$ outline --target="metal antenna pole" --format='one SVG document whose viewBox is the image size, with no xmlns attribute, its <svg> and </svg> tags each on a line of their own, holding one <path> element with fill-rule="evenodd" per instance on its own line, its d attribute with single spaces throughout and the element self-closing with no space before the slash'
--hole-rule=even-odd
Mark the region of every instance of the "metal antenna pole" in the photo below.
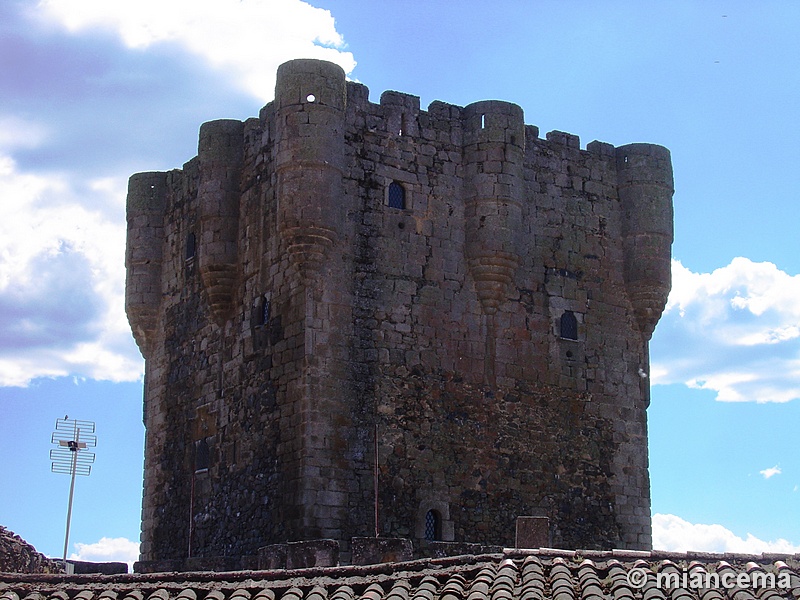
<svg viewBox="0 0 800 600">
<path fill-rule="evenodd" d="M 67 562 L 68 543 L 70 530 L 72 509 L 73 500 L 76 475 L 76 470 L 78 454 L 77 449 L 78 448 L 80 433 L 76 426 L 74 432 L 75 447 L 69 446 L 72 454 L 71 475 L 71 479 L 68 504 L 65 539 L 63 553 L 63 564 L 66 572 Z"/>
<path fill-rule="evenodd" d="M 95 454 L 85 450 L 91 447 L 96 447 L 95 422 L 72 420 L 66 416 L 62 419 L 57 419 L 54 433 L 51 438 L 51 443 L 57 444 L 57 448 L 51 449 L 50 456 L 52 462 L 51 471 L 57 473 L 62 473 L 71 475 L 63 558 L 64 568 L 67 572 L 67 557 L 76 475 L 83 475 L 88 476 L 91 472 L 91 465 L 95 459 Z"/>
<path fill-rule="evenodd" d="M 378 426 L 376 422 L 374 430 L 374 513 L 375 537 L 379 538 L 379 482 L 378 484 L 379 470 L 378 443 Z"/>
</svg>

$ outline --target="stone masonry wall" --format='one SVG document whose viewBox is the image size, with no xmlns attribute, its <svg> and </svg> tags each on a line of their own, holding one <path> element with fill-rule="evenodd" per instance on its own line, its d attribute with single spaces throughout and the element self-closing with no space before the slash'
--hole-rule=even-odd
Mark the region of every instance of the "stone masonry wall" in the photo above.
<svg viewBox="0 0 800 600">
<path fill-rule="evenodd" d="M 13 532 L 0 525 L 0 573 L 64 573 L 62 561 L 51 559 L 36 551 L 34 547 Z"/>
<path fill-rule="evenodd" d="M 461 107 L 435 102 L 424 112 L 417 97 L 388 91 L 373 105 L 364 86 L 346 82 L 338 66 L 302 59 L 280 67 L 275 100 L 247 122 L 216 121 L 203 125 L 198 156 L 176 171 L 133 175 L 128 200 L 127 308 L 133 331 L 146 359 L 145 405 L 146 443 L 142 559 L 254 555 L 267 544 L 326 537 L 339 540 L 346 554 L 350 537 L 375 535 L 375 447 L 378 467 L 378 529 L 382 535 L 411 538 L 417 548 L 426 545 L 426 515 L 435 515 L 437 539 L 511 546 L 517 515 L 550 516 L 554 545 L 575 548 L 650 548 L 650 505 L 647 463 L 648 341 L 667 299 L 672 231 L 672 176 L 668 150 L 645 143 L 619 147 L 594 141 L 582 150 L 576 136 L 552 131 L 543 140 L 515 104 L 493 101 Z"/>
</svg>

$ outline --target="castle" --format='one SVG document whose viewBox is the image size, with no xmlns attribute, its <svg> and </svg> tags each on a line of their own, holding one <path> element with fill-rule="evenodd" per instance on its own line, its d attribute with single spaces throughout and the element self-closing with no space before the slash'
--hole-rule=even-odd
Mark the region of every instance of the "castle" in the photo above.
<svg viewBox="0 0 800 600">
<path fill-rule="evenodd" d="M 337 539 L 345 550 L 352 536 L 409 537 L 419 549 L 434 540 L 513 545 L 516 516 L 548 516 L 553 547 L 647 549 L 651 546 L 646 414 L 649 397 L 648 343 L 669 293 L 673 184 L 669 151 L 653 144 L 612 145 L 595 141 L 581 149 L 577 136 L 555 131 L 540 139 L 537 127 L 524 124 L 522 108 L 508 102 L 484 101 L 461 107 L 435 101 L 423 112 L 416 96 L 385 91 L 378 104 L 370 103 L 366 86 L 348 81 L 339 66 L 316 60 L 293 60 L 278 68 L 275 98 L 254 119 L 210 121 L 201 126 L 198 155 L 178 170 L 133 174 L 129 183 L 126 308 L 134 336 L 146 360 L 144 402 L 146 437 L 141 559 L 251 555 L 270 543 L 323 538 Z"/>
</svg>

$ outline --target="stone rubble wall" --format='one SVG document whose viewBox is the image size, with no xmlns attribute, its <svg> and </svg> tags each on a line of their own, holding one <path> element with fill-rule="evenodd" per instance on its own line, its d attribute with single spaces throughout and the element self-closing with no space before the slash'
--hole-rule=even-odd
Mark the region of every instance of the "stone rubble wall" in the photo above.
<svg viewBox="0 0 800 600">
<path fill-rule="evenodd" d="M 20 537 L 4 527 L 0 525 L 0 572 L 13 573 L 64 573 L 62 562 L 48 558 L 42 554 Z"/>
</svg>

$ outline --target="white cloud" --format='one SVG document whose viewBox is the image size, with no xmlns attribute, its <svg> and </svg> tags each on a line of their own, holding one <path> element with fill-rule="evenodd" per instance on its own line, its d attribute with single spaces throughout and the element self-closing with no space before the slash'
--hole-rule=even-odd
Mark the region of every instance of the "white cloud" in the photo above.
<svg viewBox="0 0 800 600">
<path fill-rule="evenodd" d="M 699 552 L 729 552 L 750 554 L 773 553 L 783 553 L 792 554 L 800 552 L 800 547 L 784 539 L 764 541 L 748 533 L 746 538 L 741 538 L 720 524 L 693 524 L 677 516 L 668 514 L 656 514 L 652 516 L 653 538 L 653 548 L 659 550 L 682 552 L 692 551 Z"/>
<path fill-rule="evenodd" d="M 87 147 L 87 152 L 77 143 L 70 145 L 75 132 L 65 127 L 57 111 L 43 113 L 41 122 L 34 122 L 29 116 L 0 113 L 0 263 L 0 386 L 25 386 L 34 378 L 66 376 L 117 381 L 139 380 L 144 364 L 134 343 L 124 311 L 125 188 L 128 175 L 141 165 L 142 156 L 116 155 L 111 172 L 97 162 L 119 146 L 135 142 L 101 120 L 95 132 L 94 122 L 79 130 L 92 130 L 97 138 L 116 140 L 111 144 Z M 356 65 L 337 31 L 331 13 L 298 0 L 168 0 L 41 0 L 24 11 L 46 27 L 66 29 L 78 37 L 100 30 L 107 41 L 109 32 L 130 48 L 142 51 L 167 43 L 201 59 L 224 88 L 225 78 L 265 101 L 272 97 L 276 67 L 286 60 L 299 57 L 323 58 L 341 64 L 347 73 Z M 82 82 L 92 77 L 78 71 L 70 77 Z M 79 138 L 81 144 L 94 144 L 95 137 Z M 109 106 L 98 102 L 102 114 Z"/>
<path fill-rule="evenodd" d="M 108 179 L 75 184 L 66 173 L 22 173 L 11 158 L 0 154 L 0 198 L 8 199 L 0 204 L 0 386 L 24 386 L 37 377 L 52 377 L 70 374 L 114 381 L 138 380 L 142 370 L 142 361 L 132 339 L 124 311 L 124 260 L 125 228 L 123 183 Z M 93 204 L 103 205 L 103 211 L 89 208 Z"/>
<path fill-rule="evenodd" d="M 779 466 L 776 466 L 759 471 L 759 472 L 766 480 L 774 476 L 783 473 Z"/>
<path fill-rule="evenodd" d="M 47 128 L 40 123 L 36 122 L 32 122 L 16 116 L 8 115 L 0 115 L 0 151 L 10 150 L 14 148 L 34 148 L 40 145 L 42 141 L 46 139 L 47 135 Z"/>
<path fill-rule="evenodd" d="M 273 97 L 276 66 L 294 58 L 317 58 L 337 63 L 348 73 L 356 66 L 352 54 L 343 50 L 344 41 L 335 28 L 335 22 L 329 11 L 317 8 L 299 0 L 208 0 L 200 3 L 195 0 L 114 0 L 44 0 L 41 4 L 47 16 L 55 19 L 69 30 L 75 32 L 94 27 L 109 29 L 115 32 L 128 47 L 142 49 L 158 43 L 176 43 L 204 59 L 216 69 L 227 71 L 247 91 L 264 101 Z"/>
<path fill-rule="evenodd" d="M 653 384 L 682 383 L 690 387 L 715 391 L 719 401 L 786 402 L 800 397 L 800 275 L 791 275 L 779 270 L 773 263 L 758 263 L 739 257 L 726 266 L 709 273 L 694 273 L 674 259 L 672 268 L 673 286 L 668 303 L 651 345 L 653 367 L 651 371 Z"/>
<path fill-rule="evenodd" d="M 97 542 L 89 544 L 83 543 L 79 543 L 73 544 L 78 551 L 71 554 L 69 558 L 73 560 L 92 562 L 123 562 L 128 563 L 130 569 L 139 557 L 139 543 L 123 538 L 111 538 L 103 537 Z"/>
</svg>

